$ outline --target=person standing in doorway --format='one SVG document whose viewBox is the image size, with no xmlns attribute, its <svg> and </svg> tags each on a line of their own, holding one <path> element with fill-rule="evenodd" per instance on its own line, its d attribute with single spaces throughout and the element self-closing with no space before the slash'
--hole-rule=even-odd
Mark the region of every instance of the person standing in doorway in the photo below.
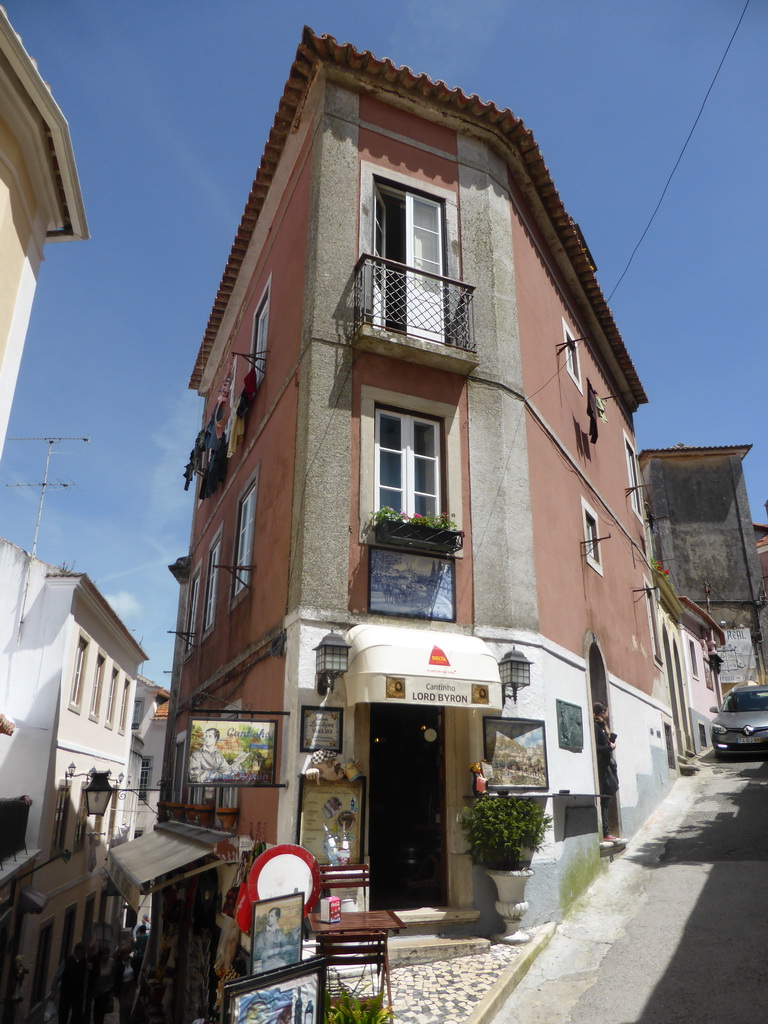
<svg viewBox="0 0 768 1024">
<path fill-rule="evenodd" d="M 611 798 L 618 790 L 619 786 L 616 763 L 613 754 L 616 744 L 616 734 L 611 732 L 608 720 L 608 709 L 602 702 L 596 701 L 593 705 L 594 728 L 598 775 L 603 841 L 613 843 L 620 843 L 624 841 L 611 833 L 608 818 L 608 811 Z"/>
</svg>

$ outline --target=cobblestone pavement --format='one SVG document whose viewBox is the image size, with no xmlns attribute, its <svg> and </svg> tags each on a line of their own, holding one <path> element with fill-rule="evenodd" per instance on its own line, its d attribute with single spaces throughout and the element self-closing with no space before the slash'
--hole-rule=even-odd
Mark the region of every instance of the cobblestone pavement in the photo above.
<svg viewBox="0 0 768 1024">
<path fill-rule="evenodd" d="M 404 1024 L 462 1024 L 485 995 L 499 979 L 499 975 L 521 953 L 521 948 L 498 944 L 491 946 L 486 953 L 457 957 L 432 963 L 394 968 L 390 971 L 395 1020 Z"/>
</svg>

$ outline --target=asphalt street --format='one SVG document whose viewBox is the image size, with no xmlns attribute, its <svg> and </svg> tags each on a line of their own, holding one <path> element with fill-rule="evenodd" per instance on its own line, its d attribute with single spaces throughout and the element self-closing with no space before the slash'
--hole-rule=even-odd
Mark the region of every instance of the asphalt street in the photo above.
<svg viewBox="0 0 768 1024">
<path fill-rule="evenodd" d="M 702 759 L 699 775 L 681 778 L 663 805 L 592 887 L 494 1019 L 494 1024 L 750 1024 L 768 1019 L 768 761 L 742 758 L 717 763 L 711 754 Z"/>
</svg>

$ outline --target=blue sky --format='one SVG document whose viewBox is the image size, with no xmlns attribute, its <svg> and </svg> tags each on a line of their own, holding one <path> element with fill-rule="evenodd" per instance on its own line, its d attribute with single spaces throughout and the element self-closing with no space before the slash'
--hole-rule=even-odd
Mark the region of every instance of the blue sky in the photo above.
<svg viewBox="0 0 768 1024">
<path fill-rule="evenodd" d="M 441 0 L 391 0 L 387 3 L 221 0 L 3 0 L 8 15 L 69 121 L 92 240 L 49 247 L 41 272 L 8 436 L 90 435 L 90 444 L 63 443 L 51 460 L 51 479 L 77 485 L 47 493 L 37 552 L 42 559 L 87 572 L 113 603 L 151 657 L 144 672 L 160 683 L 169 681 L 178 590 L 166 566 L 187 551 L 192 505 L 181 475 L 200 422 L 201 400 L 186 386 L 224 266 L 304 24 L 512 109 L 532 129 L 567 209 L 584 231 L 606 296 L 612 292 L 661 195 L 747 0 Z M 658 215 L 609 304 L 651 400 L 635 419 L 639 446 L 754 444 L 744 463 L 754 518 L 764 522 L 768 464 L 763 395 L 765 252 L 768 214 L 762 196 L 768 176 L 766 3 L 752 0 Z M 40 442 L 8 441 L 0 468 L 0 534 L 28 550 L 32 544 L 39 491 L 3 485 L 41 481 L 47 448 Z"/>
</svg>

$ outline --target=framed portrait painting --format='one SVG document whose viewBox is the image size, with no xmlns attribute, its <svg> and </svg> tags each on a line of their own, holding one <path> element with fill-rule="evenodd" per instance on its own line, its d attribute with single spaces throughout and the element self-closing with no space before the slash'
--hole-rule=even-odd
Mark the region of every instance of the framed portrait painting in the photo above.
<svg viewBox="0 0 768 1024">
<path fill-rule="evenodd" d="M 548 771 L 546 746 L 545 723 L 539 720 L 532 720 L 485 717 L 484 722 L 484 759 L 492 765 L 493 779 L 489 788 L 496 789 L 511 788 L 548 789 Z"/>
<path fill-rule="evenodd" d="M 300 961 L 302 946 L 302 926 L 304 910 L 304 893 L 298 892 L 254 902 L 252 906 L 251 951 L 251 973 L 255 975 L 268 971 L 288 967 Z"/>
<path fill-rule="evenodd" d="M 225 984 L 223 1004 L 223 1024 L 292 1024 L 296 1021 L 301 1021 L 305 1024 L 322 1024 L 324 1011 L 325 974 L 324 959 L 319 956 L 308 960 L 301 961 L 292 966 L 241 979 Z"/>
<path fill-rule="evenodd" d="M 222 718 L 193 719 L 190 727 L 189 752 L 185 784 L 190 785 L 217 786 L 248 786 L 273 785 L 275 780 L 275 756 L 277 725 L 275 720 L 256 721 L 250 718 Z"/>
</svg>

